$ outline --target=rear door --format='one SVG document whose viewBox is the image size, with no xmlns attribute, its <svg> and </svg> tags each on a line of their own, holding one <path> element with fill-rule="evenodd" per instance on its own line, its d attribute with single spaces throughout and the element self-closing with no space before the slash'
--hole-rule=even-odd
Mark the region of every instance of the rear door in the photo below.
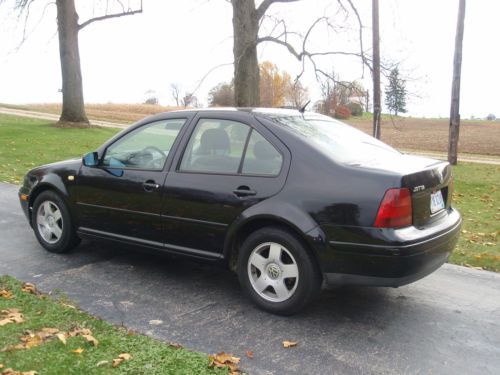
<svg viewBox="0 0 500 375">
<path fill-rule="evenodd" d="M 165 184 L 163 204 L 164 236 L 166 247 L 172 250 L 205 257 L 220 257 L 223 249 L 224 239 L 228 226 L 246 209 L 278 193 L 284 185 L 290 161 L 288 149 L 262 125 L 251 116 L 237 112 L 229 114 L 205 113 L 196 117 L 191 128 L 184 138 L 182 147 L 176 155 Z"/>
</svg>

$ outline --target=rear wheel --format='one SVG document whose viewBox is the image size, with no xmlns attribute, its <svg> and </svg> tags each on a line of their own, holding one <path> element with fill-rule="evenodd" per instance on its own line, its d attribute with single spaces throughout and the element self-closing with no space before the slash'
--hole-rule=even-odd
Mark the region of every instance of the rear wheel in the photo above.
<svg viewBox="0 0 500 375">
<path fill-rule="evenodd" d="M 304 308 L 319 291 L 321 283 L 321 274 L 311 256 L 300 240 L 289 231 L 278 228 L 270 227 L 261 229 L 251 234 L 244 242 L 240 250 L 238 261 L 238 274 L 241 285 L 256 304 L 260 307 L 270 312 L 285 315 L 293 314 Z"/>
<path fill-rule="evenodd" d="M 80 241 L 76 234 L 70 214 L 66 204 L 60 196 L 52 191 L 44 191 L 36 198 L 33 207 L 33 214 L 32 221 L 35 234 L 40 244 L 47 250 L 51 252 L 58 253 L 66 252 L 77 246 Z"/>
</svg>

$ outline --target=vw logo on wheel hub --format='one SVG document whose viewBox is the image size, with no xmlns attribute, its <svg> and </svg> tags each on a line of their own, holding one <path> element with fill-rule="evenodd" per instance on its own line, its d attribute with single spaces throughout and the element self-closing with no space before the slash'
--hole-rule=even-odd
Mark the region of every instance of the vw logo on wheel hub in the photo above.
<svg viewBox="0 0 500 375">
<path fill-rule="evenodd" d="M 270 264 L 267 269 L 267 273 L 270 278 L 274 280 L 279 278 L 281 274 L 281 269 L 275 264 Z"/>
</svg>

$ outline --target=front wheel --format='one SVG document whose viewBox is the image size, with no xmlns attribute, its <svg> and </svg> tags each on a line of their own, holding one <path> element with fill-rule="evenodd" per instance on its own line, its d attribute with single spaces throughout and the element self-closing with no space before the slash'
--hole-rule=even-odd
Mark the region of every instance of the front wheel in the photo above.
<svg viewBox="0 0 500 375">
<path fill-rule="evenodd" d="M 260 307 L 270 312 L 283 315 L 291 315 L 303 309 L 320 290 L 321 282 L 321 274 L 313 260 L 311 255 L 296 236 L 290 232 L 279 228 L 270 227 L 261 229 L 251 234 L 242 245 L 238 259 L 238 274 L 240 283 L 252 300 Z"/>
<path fill-rule="evenodd" d="M 35 234 L 39 242 L 46 250 L 56 253 L 63 253 L 68 251 L 77 246 L 80 241 L 76 234 L 70 214 L 66 204 L 60 196 L 52 191 L 44 191 L 36 198 L 33 207 L 33 212 L 32 223 Z"/>
</svg>

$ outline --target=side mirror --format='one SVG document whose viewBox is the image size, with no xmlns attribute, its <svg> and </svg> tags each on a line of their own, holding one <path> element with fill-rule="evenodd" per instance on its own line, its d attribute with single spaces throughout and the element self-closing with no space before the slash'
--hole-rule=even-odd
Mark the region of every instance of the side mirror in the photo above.
<svg viewBox="0 0 500 375">
<path fill-rule="evenodd" d="M 91 152 L 84 155 L 82 161 L 84 166 L 90 167 L 94 167 L 98 165 L 99 160 L 98 153 L 96 152 Z"/>
</svg>

